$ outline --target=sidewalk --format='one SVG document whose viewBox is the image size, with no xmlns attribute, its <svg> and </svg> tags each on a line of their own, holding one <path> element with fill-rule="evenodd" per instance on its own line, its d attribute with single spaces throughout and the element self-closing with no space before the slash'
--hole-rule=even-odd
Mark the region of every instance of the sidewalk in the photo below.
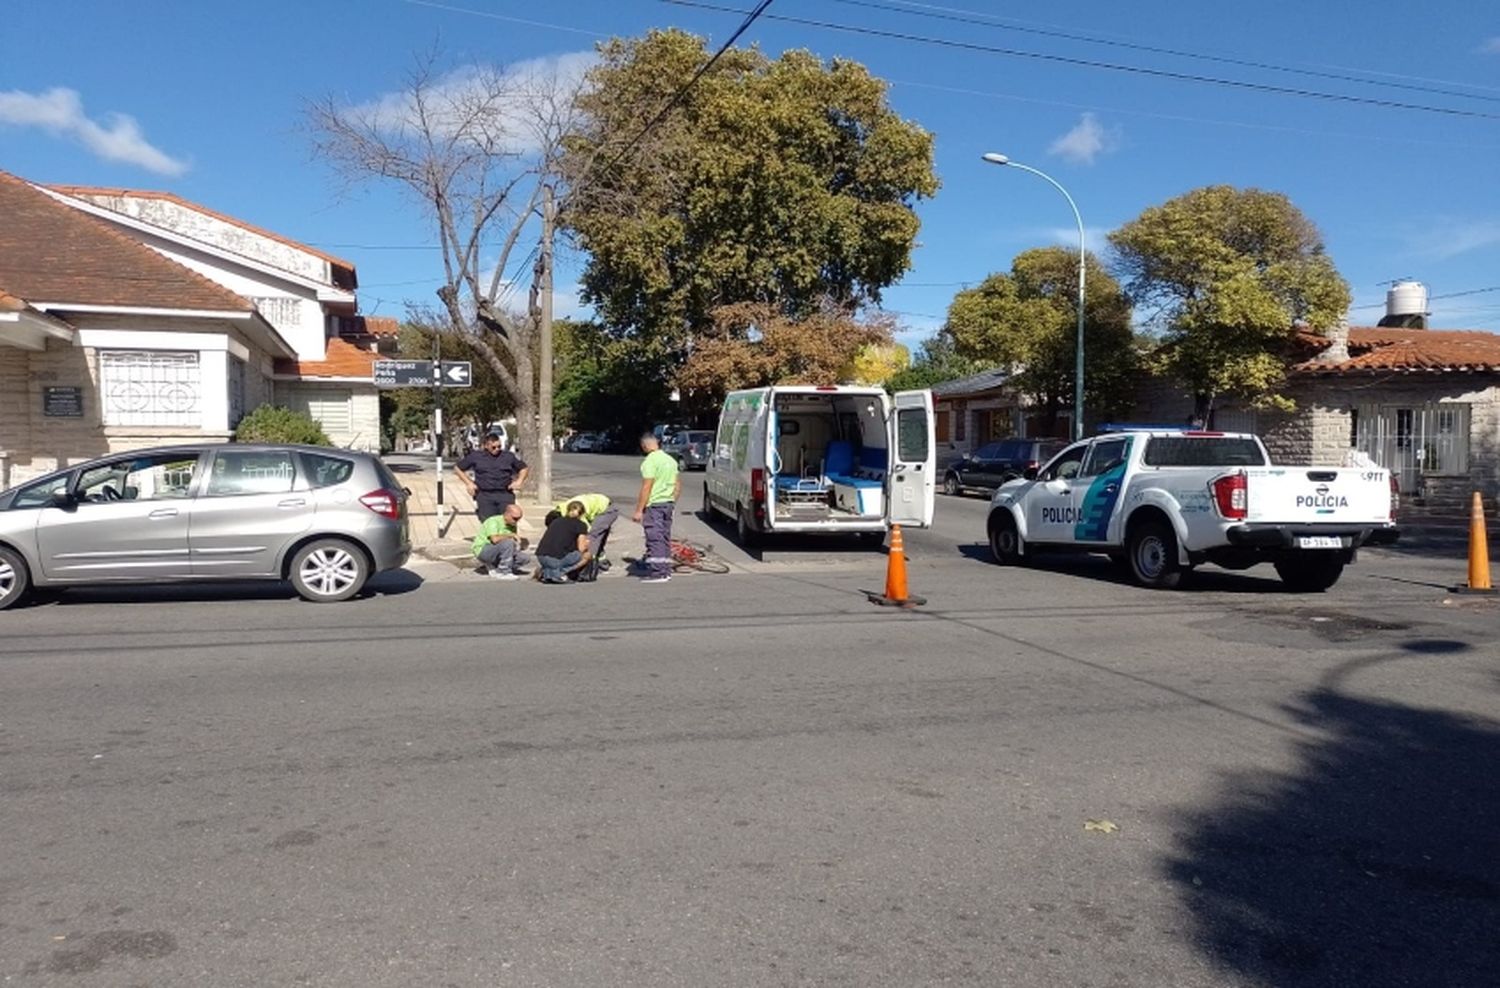
<svg viewBox="0 0 1500 988">
<path fill-rule="evenodd" d="M 429 559 L 447 562 L 465 568 L 472 565 L 471 543 L 480 529 L 473 499 L 458 481 L 448 476 L 443 485 L 444 504 L 439 515 L 435 480 L 428 471 L 406 472 L 396 473 L 397 478 L 410 492 L 407 506 L 413 551 Z M 624 575 L 624 557 L 638 557 L 644 554 L 644 539 L 641 527 L 630 521 L 628 507 L 615 503 L 622 513 L 611 532 L 606 553 L 616 564 L 605 576 Z M 524 514 L 518 531 L 533 547 L 544 531 L 543 520 L 554 504 L 544 505 L 534 499 L 534 491 L 518 500 Z M 558 488 L 558 498 L 570 492 Z"/>
</svg>

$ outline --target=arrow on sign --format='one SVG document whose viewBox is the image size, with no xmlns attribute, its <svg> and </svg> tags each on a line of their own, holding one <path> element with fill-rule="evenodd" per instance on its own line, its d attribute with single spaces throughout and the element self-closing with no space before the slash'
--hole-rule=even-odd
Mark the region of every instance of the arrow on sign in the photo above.
<svg viewBox="0 0 1500 988">
<path fill-rule="evenodd" d="M 457 383 L 468 382 L 470 375 L 470 366 L 466 363 L 456 363 L 445 367 L 445 375 L 448 380 Z"/>
</svg>

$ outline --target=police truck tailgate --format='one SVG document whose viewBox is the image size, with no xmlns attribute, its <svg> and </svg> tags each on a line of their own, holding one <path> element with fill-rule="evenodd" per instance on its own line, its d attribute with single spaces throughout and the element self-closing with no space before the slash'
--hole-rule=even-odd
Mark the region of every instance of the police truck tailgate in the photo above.
<svg viewBox="0 0 1500 988">
<path fill-rule="evenodd" d="M 1247 468 L 1247 521 L 1251 523 L 1270 523 L 1300 525 L 1382 525 L 1390 522 L 1391 510 L 1390 472 L 1379 469 L 1341 469 L 1322 467 Z"/>
</svg>

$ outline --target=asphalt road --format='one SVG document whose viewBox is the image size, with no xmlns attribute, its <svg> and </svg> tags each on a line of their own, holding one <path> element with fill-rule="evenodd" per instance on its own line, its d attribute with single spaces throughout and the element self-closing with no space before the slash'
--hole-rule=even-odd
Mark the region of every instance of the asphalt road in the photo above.
<svg viewBox="0 0 1500 988">
<path fill-rule="evenodd" d="M 745 555 L 690 515 L 678 527 L 724 547 L 738 572 L 645 587 L 625 578 L 566 588 L 393 574 L 370 597 L 334 607 L 303 604 L 282 590 L 209 587 L 79 592 L 0 616 L 0 982 L 24 985 L 716 985 L 1297 986 L 1494 985 L 1500 951 L 1500 609 L 1446 595 L 1463 562 L 1369 553 L 1330 594 L 1295 597 L 1261 574 L 1204 573 L 1191 590 L 1161 595 L 1114 582 L 1106 565 L 1068 560 L 1004 571 L 979 557 L 984 502 L 941 498 L 937 529 L 909 535 L 913 589 L 931 602 L 913 613 L 872 608 L 858 591 L 882 580 L 884 557 L 865 549 L 811 545 Z M 624 495 L 633 485 L 631 458 L 559 457 L 563 483 Z"/>
</svg>

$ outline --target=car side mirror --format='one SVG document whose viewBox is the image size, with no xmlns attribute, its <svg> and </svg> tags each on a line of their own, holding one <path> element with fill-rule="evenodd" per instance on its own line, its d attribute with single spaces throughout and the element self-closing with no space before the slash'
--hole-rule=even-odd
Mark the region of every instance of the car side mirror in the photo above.
<svg viewBox="0 0 1500 988">
<path fill-rule="evenodd" d="M 1034 467 L 1027 467 L 1023 472 L 1023 478 L 1028 481 L 1035 480 L 1038 475 L 1038 468 Z"/>
<path fill-rule="evenodd" d="M 76 503 L 76 499 L 72 492 L 66 489 L 59 489 L 51 492 L 51 502 L 53 506 L 64 509 L 73 507 Z"/>
</svg>

